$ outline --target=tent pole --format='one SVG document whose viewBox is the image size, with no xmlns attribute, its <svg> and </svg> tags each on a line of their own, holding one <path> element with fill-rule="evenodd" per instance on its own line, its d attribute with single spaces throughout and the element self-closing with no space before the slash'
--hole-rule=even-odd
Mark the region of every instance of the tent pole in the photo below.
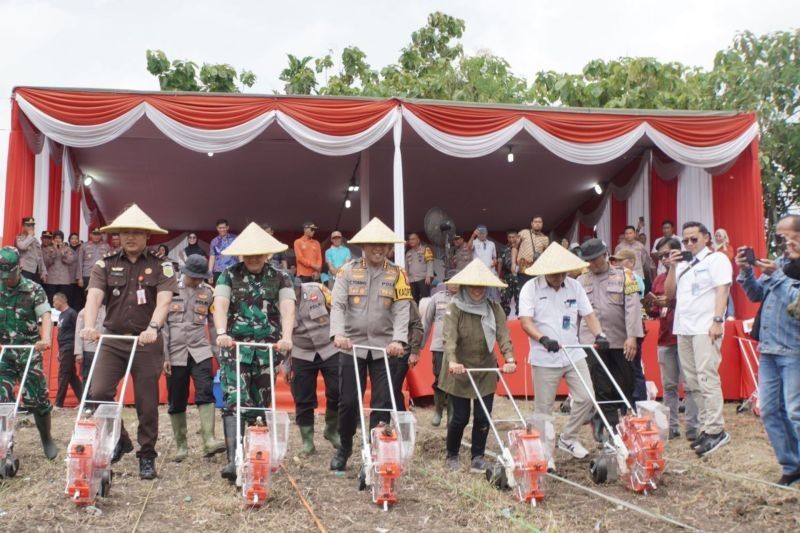
<svg viewBox="0 0 800 533">
<path fill-rule="evenodd" d="M 360 151 L 359 180 L 360 214 L 361 224 L 362 228 L 370 221 L 370 161 L 369 148 Z"/>
<path fill-rule="evenodd" d="M 398 120 L 394 126 L 393 132 L 394 148 L 393 171 L 393 197 L 394 219 L 394 229 L 398 236 L 405 239 L 404 201 L 404 190 L 401 148 L 402 120 Z M 395 254 L 394 263 L 403 268 L 405 267 L 405 262 L 404 243 L 397 243 L 394 248 Z"/>
</svg>

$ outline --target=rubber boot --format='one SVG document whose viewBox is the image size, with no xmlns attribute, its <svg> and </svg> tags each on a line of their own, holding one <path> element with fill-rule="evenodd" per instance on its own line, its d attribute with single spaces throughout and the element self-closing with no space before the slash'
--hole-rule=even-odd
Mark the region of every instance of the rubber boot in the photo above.
<svg viewBox="0 0 800 533">
<path fill-rule="evenodd" d="M 226 479 L 231 483 L 235 483 L 236 479 L 236 466 L 235 462 L 236 450 L 236 416 L 223 416 L 223 425 L 228 462 L 221 472 L 221 476 Z"/>
<path fill-rule="evenodd" d="M 434 393 L 434 403 L 435 411 L 433 416 L 431 420 L 431 425 L 435 427 L 440 427 L 441 423 L 446 400 L 446 393 L 443 391 L 435 388 Z"/>
<path fill-rule="evenodd" d="M 325 427 L 323 435 L 324 439 L 329 441 L 335 449 L 339 449 L 341 446 L 341 442 L 338 431 L 338 411 L 326 410 L 325 417 Z"/>
<path fill-rule="evenodd" d="M 329 468 L 333 471 L 340 471 L 342 472 L 346 470 L 347 462 L 352 452 L 344 450 L 341 447 L 337 449 L 335 454 L 331 460 Z"/>
<path fill-rule="evenodd" d="M 213 404 L 202 404 L 197 406 L 200 417 L 201 427 L 201 432 L 205 457 L 210 457 L 226 450 L 226 446 L 224 442 L 216 439 L 214 435 L 215 431 L 215 420 L 216 410 Z"/>
<path fill-rule="evenodd" d="M 314 425 L 308 426 L 299 426 L 300 433 L 302 438 L 303 448 L 299 455 L 306 457 L 310 456 L 316 453 L 314 442 Z"/>
<path fill-rule="evenodd" d="M 53 440 L 51 434 L 51 416 L 49 413 L 42 416 L 34 415 L 35 423 L 40 436 L 41 441 L 44 453 L 48 460 L 52 460 L 56 458 L 58 454 L 58 449 L 56 444 Z"/>
<path fill-rule="evenodd" d="M 173 457 L 173 462 L 183 462 L 188 456 L 187 429 L 187 425 L 186 412 L 183 413 L 170 414 L 170 418 L 176 447 L 176 451 Z"/>
</svg>

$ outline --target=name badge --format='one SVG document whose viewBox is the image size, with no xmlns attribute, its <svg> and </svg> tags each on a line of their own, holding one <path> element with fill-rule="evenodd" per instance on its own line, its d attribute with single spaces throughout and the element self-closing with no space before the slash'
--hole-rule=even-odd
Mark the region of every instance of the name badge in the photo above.
<svg viewBox="0 0 800 533">
<path fill-rule="evenodd" d="M 137 299 L 137 304 L 139 305 L 143 305 L 147 303 L 146 294 L 145 290 L 143 289 L 139 289 L 136 291 Z"/>
<path fill-rule="evenodd" d="M 562 329 L 567 331 L 570 327 L 571 323 L 571 317 L 568 315 L 563 315 L 562 320 Z"/>
</svg>

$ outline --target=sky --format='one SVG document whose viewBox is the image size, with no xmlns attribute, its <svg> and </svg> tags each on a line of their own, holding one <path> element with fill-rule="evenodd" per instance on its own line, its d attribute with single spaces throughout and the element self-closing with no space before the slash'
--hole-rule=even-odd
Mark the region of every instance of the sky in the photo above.
<svg viewBox="0 0 800 533">
<path fill-rule="evenodd" d="M 711 69 L 715 52 L 728 47 L 737 31 L 750 30 L 758 34 L 800 27 L 800 3 L 795 0 L 674 0 L 670 2 L 646 0 L 568 0 L 564 1 L 518 0 L 488 1 L 358 0 L 274 2 L 255 1 L 159 0 L 114 1 L 110 0 L 0 0 L 0 95 L 5 96 L 0 103 L 0 198 L 4 197 L 10 103 L 6 98 L 17 85 L 158 90 L 157 80 L 146 71 L 146 49 L 162 49 L 169 58 L 228 64 L 254 71 L 259 79 L 249 92 L 270 93 L 283 90 L 278 75 L 286 65 L 286 54 L 320 56 L 332 49 L 336 55 L 346 46 L 357 45 L 367 54 L 367 60 L 376 70 L 397 60 L 400 49 L 409 42 L 411 33 L 425 24 L 428 13 L 438 10 L 465 20 L 466 30 L 462 40 L 466 53 L 488 50 L 508 60 L 514 72 L 530 81 L 539 70 L 578 72 L 590 59 L 612 59 L 624 56 L 651 56 L 663 61 L 675 61 Z"/>
</svg>

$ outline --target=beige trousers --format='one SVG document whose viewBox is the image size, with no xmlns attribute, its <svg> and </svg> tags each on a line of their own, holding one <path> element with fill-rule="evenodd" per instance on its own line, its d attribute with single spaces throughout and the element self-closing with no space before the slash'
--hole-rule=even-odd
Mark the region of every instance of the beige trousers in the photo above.
<svg viewBox="0 0 800 533">
<path fill-rule="evenodd" d="M 531 366 L 535 397 L 535 412 L 546 415 L 551 415 L 557 389 L 562 377 L 566 380 L 572 399 L 571 413 L 568 421 L 561 435 L 566 442 L 577 439 L 581 427 L 589 418 L 594 408 L 592 401 L 594 391 L 588 366 L 584 357 L 574 363 L 588 388 L 583 385 L 578 374 L 571 365 L 563 367 L 553 367 Z"/>
<path fill-rule="evenodd" d="M 686 390 L 691 393 L 697 406 L 700 425 L 700 430 L 710 435 L 716 435 L 724 430 L 723 405 L 723 398 L 720 378 L 718 370 L 721 362 L 721 339 L 715 342 L 706 334 L 698 335 L 678 335 L 678 352 L 681 366 L 685 379 Z"/>
</svg>

